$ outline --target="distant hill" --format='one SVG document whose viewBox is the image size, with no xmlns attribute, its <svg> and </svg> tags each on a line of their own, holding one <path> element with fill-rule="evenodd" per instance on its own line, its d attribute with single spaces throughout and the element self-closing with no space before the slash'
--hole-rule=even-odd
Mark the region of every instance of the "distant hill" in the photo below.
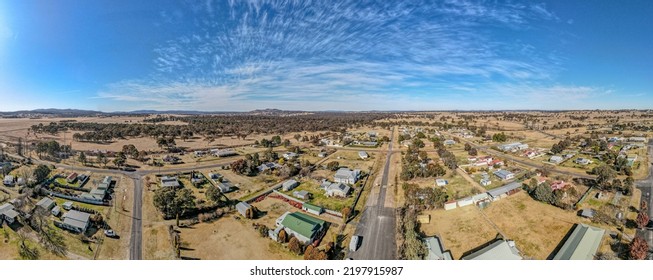
<svg viewBox="0 0 653 280">
<path fill-rule="evenodd" d="M 96 116 L 129 115 L 172 115 L 244 115 L 261 115 L 276 116 L 293 115 L 310 113 L 311 112 L 297 111 L 287 111 L 276 109 L 260 109 L 247 112 L 238 112 L 216 111 L 212 112 L 189 110 L 140 110 L 132 111 L 110 112 L 105 112 L 89 110 L 69 109 L 62 109 L 50 108 L 48 109 L 24 110 L 9 112 L 0 112 L 0 116 L 9 117 L 36 117 L 40 116 L 57 117 L 73 117 Z"/>
</svg>

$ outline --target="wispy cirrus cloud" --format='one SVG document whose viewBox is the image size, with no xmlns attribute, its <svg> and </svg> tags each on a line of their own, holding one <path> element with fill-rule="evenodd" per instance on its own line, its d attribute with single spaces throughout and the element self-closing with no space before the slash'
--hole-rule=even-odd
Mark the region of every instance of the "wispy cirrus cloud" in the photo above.
<svg viewBox="0 0 653 280">
<path fill-rule="evenodd" d="M 220 110 L 235 108 L 249 109 L 267 107 L 298 106 L 305 109 L 391 109 L 397 102 L 385 102 L 391 98 L 406 100 L 421 99 L 426 104 L 439 104 L 451 93 L 499 96 L 513 94 L 535 101 L 539 95 L 556 95 L 566 92 L 581 99 L 589 96 L 581 93 L 594 91 L 589 87 L 556 85 L 553 81 L 563 66 L 559 54 L 548 50 L 539 50 L 527 41 L 511 41 L 496 35 L 497 30 L 505 37 L 514 32 L 524 32 L 541 21 L 559 21 L 558 17 L 543 4 L 500 3 L 496 2 L 455 0 L 433 2 L 429 1 L 305 1 L 261 0 L 235 1 L 190 2 L 185 18 L 194 18 L 194 29 L 156 47 L 153 74 L 145 79 L 116 82 L 98 93 L 98 97 L 119 101 L 139 101 L 141 106 L 207 109 Z M 163 11 L 164 21 L 174 22 L 179 19 L 171 13 Z"/>
</svg>

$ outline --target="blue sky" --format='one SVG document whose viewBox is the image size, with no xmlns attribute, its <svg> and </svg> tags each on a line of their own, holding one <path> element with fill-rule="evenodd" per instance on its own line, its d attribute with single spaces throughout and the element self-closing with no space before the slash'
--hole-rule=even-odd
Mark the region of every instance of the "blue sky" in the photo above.
<svg viewBox="0 0 653 280">
<path fill-rule="evenodd" d="M 0 1 L 0 111 L 42 108 L 71 108 L 113 111 L 149 109 L 167 110 L 239 111 L 266 108 L 301 110 L 413 110 L 590 109 L 651 108 L 653 97 L 653 6 L 649 0 L 613 1 L 410 1 L 257 1 L 253 0 L 163 1 L 54 1 Z"/>
</svg>

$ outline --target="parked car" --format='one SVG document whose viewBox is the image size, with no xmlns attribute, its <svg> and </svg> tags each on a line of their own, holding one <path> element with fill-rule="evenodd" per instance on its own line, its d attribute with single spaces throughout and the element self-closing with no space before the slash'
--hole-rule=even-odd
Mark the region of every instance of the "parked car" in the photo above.
<svg viewBox="0 0 653 280">
<path fill-rule="evenodd" d="M 112 230 L 104 230 L 104 232 L 105 236 L 113 238 L 118 237 L 118 235 Z"/>
<path fill-rule="evenodd" d="M 360 237 L 362 236 L 354 235 L 351 240 L 349 245 L 349 249 L 352 251 L 357 251 L 360 242 L 362 238 Z"/>
</svg>

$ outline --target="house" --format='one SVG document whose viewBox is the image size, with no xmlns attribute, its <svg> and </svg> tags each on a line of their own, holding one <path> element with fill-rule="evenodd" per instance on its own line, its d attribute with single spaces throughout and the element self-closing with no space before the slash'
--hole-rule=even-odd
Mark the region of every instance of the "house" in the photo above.
<svg viewBox="0 0 653 280">
<path fill-rule="evenodd" d="M 305 203 L 302 204 L 302 210 L 315 215 L 320 215 L 324 210 L 322 207 L 305 202 Z"/>
<path fill-rule="evenodd" d="M 489 190 L 487 193 L 491 198 L 494 201 L 500 199 L 505 196 L 512 194 L 517 191 L 521 188 L 522 184 L 521 182 L 513 182 L 506 185 L 493 189 Z"/>
<path fill-rule="evenodd" d="M 8 175 L 4 177 L 3 184 L 6 186 L 14 186 L 15 182 L 14 176 L 10 175 Z"/>
<path fill-rule="evenodd" d="M 435 180 L 436 182 L 436 186 L 441 187 L 443 187 L 447 185 L 448 183 L 448 181 L 443 179 L 437 179 Z"/>
<path fill-rule="evenodd" d="M 342 183 L 336 182 L 334 182 L 325 187 L 326 195 L 330 197 L 335 196 L 340 197 L 344 197 L 348 196 L 349 192 L 351 191 L 351 187 L 348 186 Z"/>
<path fill-rule="evenodd" d="M 216 187 L 223 193 L 227 193 L 231 191 L 235 187 L 230 182 L 226 181 L 219 181 L 217 182 L 216 183 Z"/>
<path fill-rule="evenodd" d="M 439 238 L 435 236 L 431 237 L 424 238 L 424 242 L 426 246 L 428 254 L 425 257 L 426 260 L 452 260 L 452 256 L 450 252 L 445 251 Z"/>
<path fill-rule="evenodd" d="M 292 160 L 298 157 L 298 154 L 293 152 L 287 152 L 282 155 L 284 159 L 288 160 Z"/>
<path fill-rule="evenodd" d="M 236 205 L 236 209 L 243 217 L 247 217 L 247 210 L 252 208 L 252 206 L 245 202 L 240 202 Z"/>
<path fill-rule="evenodd" d="M 24 178 L 20 177 L 19 177 L 16 182 L 16 185 L 20 186 L 24 186 L 26 184 L 26 180 Z"/>
<path fill-rule="evenodd" d="M 90 224 L 90 218 L 91 214 L 75 210 L 71 210 L 63 215 L 63 223 L 60 225 L 64 228 L 70 230 L 74 232 L 81 233 L 85 232 L 88 228 Z"/>
<path fill-rule="evenodd" d="M 524 144 L 520 142 L 516 142 L 514 143 L 499 145 L 498 147 L 501 151 L 508 152 L 514 152 L 524 150 L 529 148 L 528 144 Z"/>
<path fill-rule="evenodd" d="M 356 141 L 352 144 L 361 146 L 376 147 L 378 144 L 378 142 L 374 141 Z"/>
<path fill-rule="evenodd" d="M 489 186 L 491 184 L 491 180 L 483 178 L 483 179 L 480 180 L 481 187 L 482 186 Z"/>
<path fill-rule="evenodd" d="M 277 221 L 277 226 L 282 227 L 288 235 L 293 235 L 302 243 L 306 244 L 311 243 L 320 237 L 320 233 L 325 229 L 326 222 L 303 213 L 299 212 L 285 212 Z"/>
<path fill-rule="evenodd" d="M 593 260 L 596 253 L 600 245 L 606 230 L 583 224 L 577 224 L 574 229 L 558 252 L 554 256 L 553 260 Z"/>
<path fill-rule="evenodd" d="M 37 208 L 43 209 L 45 211 L 51 211 L 54 206 L 55 208 L 56 204 L 51 198 L 45 197 L 42 199 L 36 204 Z"/>
<path fill-rule="evenodd" d="M 536 178 L 536 181 L 538 186 L 547 181 L 547 178 L 545 177 L 540 176 Z"/>
<path fill-rule="evenodd" d="M 466 197 L 457 200 L 457 205 L 458 207 L 462 207 L 466 206 L 471 205 L 473 204 L 473 200 L 472 197 Z"/>
<path fill-rule="evenodd" d="M 361 159 L 365 159 L 369 158 L 369 154 L 368 156 L 367 152 L 363 151 L 359 151 L 358 154 Z"/>
<path fill-rule="evenodd" d="M 1 219 L 5 220 L 9 224 L 13 224 L 18 216 L 18 212 L 15 211 L 14 206 L 8 203 L 7 203 L 0 205 L 0 218 Z M 2 221 L 0 220 L 0 225 Z"/>
<path fill-rule="evenodd" d="M 326 152 L 320 152 L 318 155 L 318 157 L 323 158 L 324 158 L 328 155 L 327 154 Z"/>
<path fill-rule="evenodd" d="M 587 209 L 583 209 L 580 213 L 580 216 L 586 218 L 592 219 L 594 217 L 595 211 L 594 209 L 586 208 Z"/>
<path fill-rule="evenodd" d="M 264 163 L 257 167 L 257 168 L 259 171 L 260 172 L 264 172 L 270 170 L 274 170 L 279 168 L 283 166 L 277 163 L 269 162 L 268 163 Z"/>
<path fill-rule="evenodd" d="M 230 148 L 226 149 L 212 150 L 213 155 L 219 157 L 225 157 L 238 155 L 238 154 L 234 149 Z"/>
<path fill-rule="evenodd" d="M 508 180 L 513 179 L 515 175 L 512 172 L 505 170 L 500 169 L 492 173 L 498 177 L 502 180 Z"/>
<path fill-rule="evenodd" d="M 503 161 L 499 159 L 496 159 L 492 161 L 487 165 L 492 166 L 503 166 L 504 164 L 504 162 Z"/>
<path fill-rule="evenodd" d="M 563 157 L 555 155 L 550 157 L 549 162 L 556 164 L 558 164 L 562 162 L 564 160 Z"/>
<path fill-rule="evenodd" d="M 560 180 L 561 181 L 555 181 L 551 184 L 550 188 L 551 186 L 552 191 L 564 189 L 566 187 L 566 183 L 564 181 Z"/>
<path fill-rule="evenodd" d="M 377 133 L 373 131 L 369 131 L 371 132 L 368 132 L 368 136 L 371 137 L 377 137 Z"/>
<path fill-rule="evenodd" d="M 61 212 L 61 210 L 59 206 L 56 206 L 51 210 L 52 216 L 53 214 L 56 218 L 57 215 L 58 217 Z"/>
<path fill-rule="evenodd" d="M 282 184 L 282 190 L 285 191 L 289 191 L 297 187 L 299 184 L 300 183 L 293 179 L 289 179 L 291 180 L 288 180 L 283 183 Z"/>
<path fill-rule="evenodd" d="M 482 202 L 486 202 L 490 200 L 490 197 L 487 192 L 486 193 L 482 193 L 478 194 L 472 196 L 472 200 L 474 204 L 478 204 Z"/>
<path fill-rule="evenodd" d="M 303 191 L 295 191 L 293 192 L 293 196 L 300 199 L 305 200 L 311 199 L 312 195 L 312 194 L 305 190 L 301 190 Z"/>
<path fill-rule="evenodd" d="M 224 177 L 221 174 L 217 173 L 208 173 L 209 178 L 213 180 L 217 180 L 216 181 L 221 179 Z"/>
<path fill-rule="evenodd" d="M 71 210 L 73 206 L 73 202 L 67 201 L 68 202 L 64 202 L 62 205 L 62 207 L 66 210 Z"/>
<path fill-rule="evenodd" d="M 523 259 L 520 254 L 515 245 L 514 241 L 501 240 L 497 240 L 489 245 L 482 248 L 481 249 L 461 258 L 463 260 L 521 260 Z"/>
<path fill-rule="evenodd" d="M 454 145 L 457 143 L 453 140 L 449 139 L 450 140 L 446 140 L 442 143 L 445 145 Z"/>
<path fill-rule="evenodd" d="M 346 168 L 340 168 L 336 173 L 334 176 L 334 181 L 338 183 L 349 184 L 355 184 L 359 178 L 360 174 L 360 170 L 353 170 Z"/>
<path fill-rule="evenodd" d="M 646 142 L 646 137 L 630 137 L 629 140 L 631 142 Z"/>
<path fill-rule="evenodd" d="M 581 157 L 577 158 L 574 161 L 576 164 L 587 165 L 591 163 L 591 161 L 590 160 L 585 158 L 579 158 Z"/>
<path fill-rule="evenodd" d="M 177 177 L 165 176 L 164 176 L 160 178 L 161 184 L 164 187 L 169 187 L 176 188 L 180 187 L 180 184 Z"/>
<path fill-rule="evenodd" d="M 74 172 L 72 173 L 67 177 L 66 176 L 66 181 L 70 184 L 74 183 L 77 179 L 78 174 Z"/>
<path fill-rule="evenodd" d="M 181 159 L 175 156 L 166 155 L 163 159 L 164 162 L 171 163 L 175 164 L 181 161 Z"/>
</svg>

